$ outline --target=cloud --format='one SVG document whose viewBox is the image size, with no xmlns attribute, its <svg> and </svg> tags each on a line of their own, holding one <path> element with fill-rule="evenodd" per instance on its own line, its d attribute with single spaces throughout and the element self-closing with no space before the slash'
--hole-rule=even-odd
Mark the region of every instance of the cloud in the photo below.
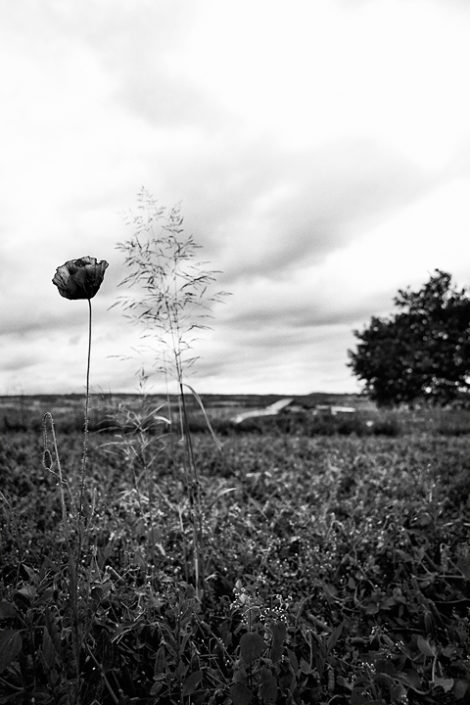
<svg viewBox="0 0 470 705">
<path fill-rule="evenodd" d="M 357 386 L 351 379 L 346 365 L 347 359 L 345 340 L 350 348 L 354 344 L 352 333 L 340 325 L 326 325 L 319 328 L 310 326 L 300 330 L 289 329 L 281 320 L 276 328 L 263 327 L 263 335 L 257 334 L 255 330 L 233 331 L 223 329 L 215 331 L 213 339 L 202 345 L 202 358 L 197 364 L 192 377 L 193 383 L 201 392 L 216 392 L 223 380 L 224 389 L 234 392 L 247 393 L 253 390 L 253 384 L 256 379 L 255 388 L 265 393 L 275 390 L 283 394 L 302 393 L 315 389 L 330 388 L 333 382 L 338 389 L 358 390 Z"/>
<path fill-rule="evenodd" d="M 2 367 L 3 371 L 8 373 L 26 370 L 37 365 L 37 358 L 35 354 L 30 352 L 26 352 L 22 354 L 18 354 L 17 350 L 12 354 L 6 355 L 2 363 Z"/>
<path fill-rule="evenodd" d="M 296 155 L 287 160 L 278 178 L 278 188 L 258 201 L 257 223 L 263 223 L 264 231 L 258 239 L 258 248 L 264 245 L 264 252 L 259 252 L 259 257 L 242 261 L 240 268 L 245 274 L 251 270 L 275 273 L 301 265 L 318 262 L 331 252 L 346 244 L 360 227 L 367 227 L 375 221 L 384 219 L 390 211 L 412 200 L 423 190 L 429 187 L 429 177 L 374 143 L 349 141 L 344 143 L 326 145 L 323 149 L 308 154 Z"/>
<path fill-rule="evenodd" d="M 129 351 L 138 335 L 110 306 L 126 269 L 114 245 L 133 234 L 125 224 L 126 209 L 134 208 L 139 187 L 145 185 L 167 207 L 181 200 L 187 231 L 193 233 L 211 267 L 223 270 L 218 283 L 234 295 L 215 311 L 214 333 L 201 341 L 200 382 L 216 391 L 225 388 L 300 390 L 307 378 L 315 388 L 355 385 L 344 365 L 353 327 L 389 310 L 398 287 L 421 284 L 436 265 L 453 272 L 464 285 L 470 276 L 463 252 L 468 235 L 470 102 L 463 88 L 469 56 L 467 8 L 460 2 L 353 2 L 296 0 L 289 6 L 264 0 L 228 2 L 174 0 L 166 1 L 85 0 L 79 4 L 18 0 L 0 19 L 0 58 L 9 68 L 0 87 L 3 146 L 0 179 L 3 201 L 0 216 L 1 297 L 0 326 L 11 363 L 24 360 L 24 380 L 36 390 L 83 389 L 83 347 L 86 343 L 87 306 L 61 299 L 51 282 L 56 267 L 66 260 L 87 254 L 110 261 L 102 289 L 94 301 L 93 384 L 121 389 L 133 384 L 132 365 L 107 356 Z M 27 366 L 34 352 L 37 366 Z M 10 370 L 0 380 L 5 387 Z"/>
<path fill-rule="evenodd" d="M 217 266 L 225 272 L 224 281 L 225 285 L 261 273 L 266 276 L 292 271 L 298 264 L 317 262 L 349 241 L 361 227 L 366 228 L 386 217 L 389 212 L 410 202 L 432 186 L 436 179 L 383 146 L 364 140 L 350 140 L 343 142 L 327 144 L 320 150 L 286 153 L 267 141 L 228 144 L 222 152 L 216 142 L 208 152 L 192 155 L 192 161 L 198 164 L 197 173 L 182 169 L 177 158 L 171 170 L 180 175 L 180 186 L 185 195 L 183 209 L 199 241 L 209 247 Z"/>
</svg>

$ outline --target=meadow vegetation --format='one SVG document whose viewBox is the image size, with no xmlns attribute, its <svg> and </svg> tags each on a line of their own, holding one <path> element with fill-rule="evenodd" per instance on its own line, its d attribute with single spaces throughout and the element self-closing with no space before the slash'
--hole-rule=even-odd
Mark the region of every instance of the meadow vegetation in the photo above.
<svg viewBox="0 0 470 705">
<path fill-rule="evenodd" d="M 396 435 L 344 433 L 299 433 L 272 428 L 226 432 L 219 450 L 207 432 L 193 432 L 194 450 L 200 473 L 204 575 L 204 593 L 196 598 L 192 561 L 187 558 L 193 535 L 185 519 L 183 447 L 171 434 L 119 430 L 90 434 L 88 490 L 94 507 L 82 552 L 79 574 L 80 703 L 230 703 L 361 704 L 469 702 L 469 588 L 470 574 L 468 493 L 470 457 L 469 435 L 412 430 L 405 424 Z M 56 476 L 42 466 L 42 434 L 32 431 L 9 431 L 2 443 L 0 610 L 0 703 L 71 703 L 75 685 L 67 543 Z M 68 495 L 78 491 L 72 469 L 80 464 L 81 434 L 73 429 L 64 434 L 57 428 L 58 444 L 65 461 Z"/>
<path fill-rule="evenodd" d="M 140 326 L 155 355 L 154 370 L 173 371 L 177 394 L 161 399 L 146 393 L 147 372 L 140 370 L 141 393 L 134 397 L 90 396 L 91 298 L 98 292 L 107 264 L 90 257 L 71 260 L 58 269 L 54 282 L 65 299 L 89 299 L 89 326 L 85 410 L 79 397 L 1 399 L 0 494 L 0 705 L 426 705 L 470 704 L 469 651 L 470 624 L 469 471 L 470 461 L 469 412 L 462 409 L 379 411 L 364 398 L 354 398 L 357 411 L 346 416 L 312 412 L 320 398 L 298 398 L 297 411 L 235 424 L 230 418 L 247 406 L 260 406 L 260 399 L 214 397 L 203 401 L 186 382 L 186 369 L 193 364 L 192 336 L 205 325 L 209 305 L 220 297 L 209 292 L 214 276 L 195 260 L 195 242 L 184 234 L 179 209 L 166 212 L 142 191 L 132 238 L 121 246 L 129 272 L 123 284 L 132 287 L 119 301 L 124 313 Z"/>
</svg>

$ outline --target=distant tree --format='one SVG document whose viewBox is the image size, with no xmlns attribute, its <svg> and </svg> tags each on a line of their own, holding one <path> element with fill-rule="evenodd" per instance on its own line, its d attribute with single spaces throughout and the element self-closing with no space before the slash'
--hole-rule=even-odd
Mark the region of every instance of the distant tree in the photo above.
<svg viewBox="0 0 470 705">
<path fill-rule="evenodd" d="M 427 400 L 436 404 L 445 404 L 461 397 L 470 399 L 470 299 L 466 290 L 454 288 L 450 274 L 437 269 L 419 291 L 399 290 L 394 300 L 398 312 L 386 318 L 372 317 L 369 326 L 362 331 L 353 331 L 359 342 L 356 351 L 348 351 L 350 359 L 349 365 L 355 375 L 365 383 L 365 390 L 379 405 L 412 404 L 419 400 Z"/>
</svg>

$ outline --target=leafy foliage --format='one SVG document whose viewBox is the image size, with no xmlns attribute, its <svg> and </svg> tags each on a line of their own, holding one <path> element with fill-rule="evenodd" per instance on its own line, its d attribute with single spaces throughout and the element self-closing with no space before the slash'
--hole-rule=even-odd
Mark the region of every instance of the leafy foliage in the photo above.
<svg viewBox="0 0 470 705">
<path fill-rule="evenodd" d="M 208 705 L 287 703 L 433 705 L 469 702 L 470 691 L 468 675 L 470 554 L 468 548 L 469 436 L 447 437 L 424 433 L 389 438 L 381 436 L 307 436 L 277 433 L 228 436 L 221 454 L 203 434 L 193 438 L 201 476 L 205 574 L 204 594 L 199 601 L 185 577 L 185 524 L 181 522 L 182 449 L 176 445 L 168 455 L 156 447 L 141 482 L 129 455 L 111 454 L 96 435 L 90 441 L 90 481 L 95 505 L 77 576 L 81 645 L 81 703 L 153 705 L 177 703 Z M 70 575 L 57 478 L 42 469 L 39 434 L 10 433 L 0 451 L 4 482 L 1 495 L 0 626 L 0 703 L 36 702 L 45 705 L 70 702 L 74 687 L 72 626 L 69 607 Z M 58 436 L 66 466 L 76 466 L 81 450 L 81 435 Z M 149 498 L 149 482 L 153 481 L 155 493 Z"/>
<path fill-rule="evenodd" d="M 426 284 L 419 291 L 400 290 L 394 300 L 399 312 L 387 318 L 372 317 L 369 326 L 362 331 L 354 331 L 360 341 L 355 352 L 350 352 L 350 366 L 357 377 L 365 382 L 366 390 L 374 400 L 381 404 L 411 403 L 423 399 L 442 404 L 455 400 L 462 394 L 468 397 L 470 386 L 470 299 L 465 290 L 453 288 L 451 275 L 436 269 Z"/>
</svg>

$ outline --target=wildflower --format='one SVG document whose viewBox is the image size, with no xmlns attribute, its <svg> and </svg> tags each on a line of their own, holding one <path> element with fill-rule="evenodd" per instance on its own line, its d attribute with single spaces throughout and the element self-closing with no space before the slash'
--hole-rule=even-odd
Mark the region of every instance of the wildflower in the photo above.
<svg viewBox="0 0 470 705">
<path fill-rule="evenodd" d="M 92 319 L 92 309 L 91 300 L 97 293 L 103 280 L 105 271 L 108 266 L 108 262 L 104 260 L 99 262 L 93 257 L 86 256 L 81 258 L 68 261 L 57 269 L 52 281 L 57 287 L 61 296 L 71 300 L 87 300 L 89 312 L 88 333 L 88 346 L 86 380 L 84 438 L 80 480 L 80 492 L 78 510 L 79 523 L 84 519 L 84 500 L 88 443 L 89 409 L 89 384 L 91 349 Z"/>
<path fill-rule="evenodd" d="M 93 257 L 86 256 L 78 259 L 68 261 L 57 269 L 52 281 L 57 287 L 61 296 L 71 300 L 84 299 L 89 300 L 95 296 L 99 289 L 103 280 L 105 271 L 108 266 L 108 262 L 104 260 L 98 261 Z"/>
</svg>

